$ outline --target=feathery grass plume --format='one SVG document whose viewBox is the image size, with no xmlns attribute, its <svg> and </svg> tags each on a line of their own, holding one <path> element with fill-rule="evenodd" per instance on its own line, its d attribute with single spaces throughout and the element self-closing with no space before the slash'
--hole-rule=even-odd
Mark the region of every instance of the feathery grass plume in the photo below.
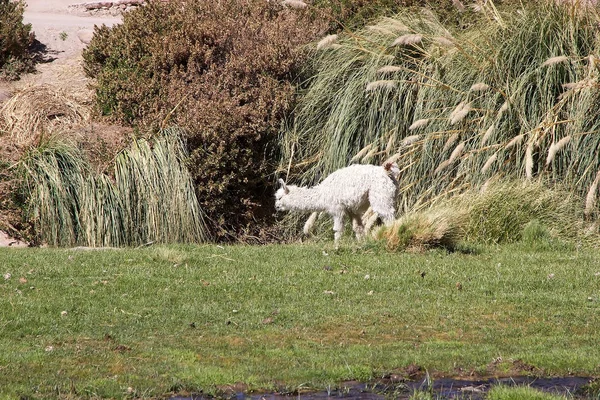
<svg viewBox="0 0 600 400">
<path fill-rule="evenodd" d="M 463 3 L 459 0 L 452 0 L 452 4 L 456 7 L 459 12 L 461 12 L 465 11 L 466 8 Z"/>
<path fill-rule="evenodd" d="M 460 157 L 463 151 L 465 146 L 465 142 L 464 141 L 460 143 L 459 143 L 453 151 L 450 156 L 449 161 L 451 163 L 455 161 L 456 159 Z"/>
<path fill-rule="evenodd" d="M 595 86 L 595 82 L 589 78 L 585 78 L 581 80 L 576 82 L 571 82 L 562 84 L 563 89 L 568 90 L 582 89 L 582 88 Z"/>
<path fill-rule="evenodd" d="M 377 80 L 379 81 L 375 81 L 368 83 L 365 90 L 368 92 L 370 91 L 374 91 L 380 89 L 393 90 L 396 86 L 396 82 L 392 80 Z"/>
<path fill-rule="evenodd" d="M 525 159 L 525 164 L 526 178 L 530 180 L 532 179 L 533 175 L 533 165 L 534 167 L 533 154 L 534 142 L 530 141 L 527 146 L 526 150 Z"/>
<path fill-rule="evenodd" d="M 352 157 L 350 161 L 351 163 L 356 161 L 360 159 L 366 154 L 367 154 L 373 145 L 373 143 L 369 143 L 371 144 L 368 144 L 364 147 L 357 153 Z"/>
<path fill-rule="evenodd" d="M 331 34 L 326 36 L 318 42 L 317 46 L 317 50 L 320 50 L 329 48 L 336 42 L 338 38 L 338 34 Z"/>
<path fill-rule="evenodd" d="M 403 139 L 402 144 L 403 147 L 407 147 L 410 146 L 421 139 L 421 135 L 412 135 Z"/>
<path fill-rule="evenodd" d="M 429 123 L 430 120 L 428 119 L 419 119 L 411 124 L 408 129 L 409 130 L 411 131 L 425 126 Z"/>
<path fill-rule="evenodd" d="M 400 152 L 398 152 L 392 155 L 382 162 L 382 166 L 383 165 L 394 163 L 398 161 L 402 155 Z"/>
<path fill-rule="evenodd" d="M 403 68 L 398 66 L 388 65 L 386 66 L 384 66 L 378 69 L 377 72 L 383 74 L 388 73 L 392 73 L 396 72 L 403 71 Z"/>
<path fill-rule="evenodd" d="M 524 134 L 520 134 L 511 139 L 505 147 L 506 151 L 507 150 L 521 143 L 524 138 Z"/>
<path fill-rule="evenodd" d="M 481 170 L 482 175 L 483 174 L 487 173 L 487 172 L 491 166 L 497 159 L 497 153 L 494 153 L 493 155 L 488 158 Z"/>
<path fill-rule="evenodd" d="M 548 59 L 542 64 L 543 68 L 545 66 L 549 66 L 561 63 L 569 60 L 569 57 L 565 56 L 556 56 Z"/>
<path fill-rule="evenodd" d="M 386 147 L 384 153 L 388 155 L 388 156 L 391 154 L 392 150 L 393 149 L 396 142 L 396 140 L 395 135 L 391 135 L 387 142 Z"/>
<path fill-rule="evenodd" d="M 378 151 L 378 147 L 374 147 L 363 157 L 361 161 L 364 162 L 365 162 L 371 159 Z"/>
<path fill-rule="evenodd" d="M 307 3 L 304 2 L 300 0 L 284 0 L 280 3 L 283 5 L 291 8 L 300 9 L 306 8 L 308 6 Z"/>
<path fill-rule="evenodd" d="M 572 137 L 573 136 L 569 135 L 563 138 L 557 142 L 556 143 L 552 143 L 549 149 L 547 158 L 546 162 L 546 166 L 547 166 L 552 163 L 552 162 L 555 158 L 556 154 L 562 150 L 562 148 L 566 146 L 570 141 Z"/>
<path fill-rule="evenodd" d="M 501 107 L 498 112 L 498 118 L 508 110 L 509 106 L 509 100 L 505 101 Z"/>
<path fill-rule="evenodd" d="M 598 185 L 600 182 L 600 171 L 598 171 L 595 178 L 590 187 L 588 191 L 586 196 L 584 214 L 587 216 L 591 215 L 594 210 L 596 203 L 597 197 Z"/>
<path fill-rule="evenodd" d="M 481 83 L 477 83 L 473 84 L 470 88 L 470 91 L 475 92 L 482 92 L 487 91 L 490 87 L 490 86 L 484 83 L 480 82 Z"/>
<path fill-rule="evenodd" d="M 450 116 L 450 124 L 453 125 L 463 120 L 466 116 L 472 109 L 471 103 L 461 102 L 453 111 Z"/>
<path fill-rule="evenodd" d="M 450 159 L 448 159 L 443 161 L 442 161 L 434 171 L 434 174 L 437 174 L 441 172 L 448 167 L 451 163 Z"/>
<path fill-rule="evenodd" d="M 412 45 L 413 45 L 421 43 L 423 39 L 423 36 L 419 34 L 405 34 L 395 39 L 391 46 Z"/>
<path fill-rule="evenodd" d="M 443 148 L 442 151 L 444 153 L 453 146 L 456 141 L 457 141 L 459 137 L 459 133 L 454 133 L 449 137 L 445 143 Z"/>
<path fill-rule="evenodd" d="M 433 38 L 434 42 L 443 46 L 448 47 L 454 47 L 455 45 L 455 43 L 450 39 L 446 37 L 442 36 L 438 36 Z"/>
<path fill-rule="evenodd" d="M 481 140 L 481 147 L 484 147 L 487 143 L 495 131 L 495 126 L 493 123 L 486 131 L 483 136 Z"/>
</svg>

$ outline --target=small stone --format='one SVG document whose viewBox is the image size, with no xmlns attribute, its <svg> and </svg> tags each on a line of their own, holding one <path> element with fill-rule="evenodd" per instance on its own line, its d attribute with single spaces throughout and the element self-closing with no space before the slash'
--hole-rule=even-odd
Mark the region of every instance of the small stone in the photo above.
<svg viewBox="0 0 600 400">
<path fill-rule="evenodd" d="M 63 317 L 67 316 L 68 312 L 66 311 L 62 311 L 61 313 L 61 317 Z"/>
<path fill-rule="evenodd" d="M 77 36 L 80 41 L 84 44 L 89 44 L 93 37 L 94 33 L 94 31 L 89 29 L 82 29 L 77 32 Z"/>
</svg>

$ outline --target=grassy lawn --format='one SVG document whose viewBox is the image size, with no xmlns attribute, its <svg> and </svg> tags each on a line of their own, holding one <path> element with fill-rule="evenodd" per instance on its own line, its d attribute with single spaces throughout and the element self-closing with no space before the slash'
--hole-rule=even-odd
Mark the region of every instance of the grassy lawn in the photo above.
<svg viewBox="0 0 600 400">
<path fill-rule="evenodd" d="M 348 379 L 367 380 L 402 371 L 413 363 L 435 376 L 523 374 L 600 376 L 600 252 L 593 250 L 534 250 L 526 246 L 484 247 L 479 254 L 432 252 L 421 254 L 397 254 L 348 246 L 338 252 L 323 253 L 323 245 L 153 247 L 133 250 L 0 249 L 0 398 L 29 397 L 159 397 L 180 391 L 218 393 L 224 386 L 243 382 L 245 390 L 287 390 L 324 387 Z"/>
</svg>

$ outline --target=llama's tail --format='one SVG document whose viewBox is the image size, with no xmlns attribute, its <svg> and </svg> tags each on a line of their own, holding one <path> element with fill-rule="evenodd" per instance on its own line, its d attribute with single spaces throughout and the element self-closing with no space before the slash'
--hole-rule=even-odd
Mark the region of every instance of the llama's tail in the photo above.
<svg viewBox="0 0 600 400">
<path fill-rule="evenodd" d="M 319 214 L 319 212 L 313 212 L 310 216 L 305 223 L 303 230 L 303 231 L 305 235 L 309 235 L 311 232 L 313 228 Z"/>
</svg>

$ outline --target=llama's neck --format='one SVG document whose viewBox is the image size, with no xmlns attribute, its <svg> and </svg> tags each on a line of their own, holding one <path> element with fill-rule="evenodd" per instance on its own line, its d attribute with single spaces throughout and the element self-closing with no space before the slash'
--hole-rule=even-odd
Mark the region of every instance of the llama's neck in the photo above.
<svg viewBox="0 0 600 400">
<path fill-rule="evenodd" d="M 324 211 L 327 207 L 317 187 L 310 188 L 302 187 L 290 187 L 290 191 L 283 199 L 287 208 L 291 210 L 304 211 Z"/>
</svg>

